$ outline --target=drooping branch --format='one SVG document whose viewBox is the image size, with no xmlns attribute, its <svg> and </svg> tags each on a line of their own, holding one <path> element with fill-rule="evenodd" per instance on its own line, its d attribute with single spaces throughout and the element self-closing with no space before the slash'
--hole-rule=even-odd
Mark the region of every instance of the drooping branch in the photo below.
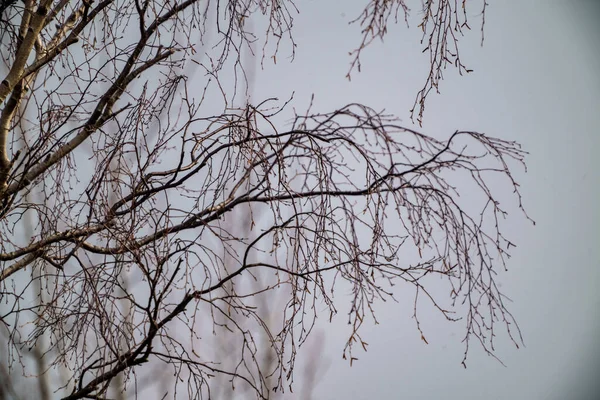
<svg viewBox="0 0 600 400">
<path fill-rule="evenodd" d="M 0 181 L 5 183 L 0 199 L 0 318 L 17 350 L 46 342 L 50 370 L 60 369 L 65 399 L 105 397 L 116 380 L 123 391 L 151 370 L 144 365 L 173 368 L 175 386 L 186 381 L 190 397 L 210 396 L 211 378 L 221 374 L 233 388 L 239 383 L 260 398 L 292 385 L 297 352 L 312 331 L 324 306 L 331 319 L 340 305 L 334 291 L 349 292 L 348 338 L 343 355 L 353 363 L 356 343 L 366 349 L 361 327 L 370 318 L 376 319 L 377 302 L 393 298 L 398 283 L 415 290 L 414 313 L 417 329 L 426 342 L 418 311 L 425 300 L 450 321 L 464 321 L 466 351 L 473 339 L 494 356 L 493 337 L 501 324 L 516 344 L 521 337 L 496 282 L 496 271 L 504 266 L 512 243 L 501 234 L 506 202 L 498 182 L 505 184 L 522 209 L 519 188 L 510 171 L 526 155 L 516 143 L 469 131 L 453 131 L 446 140 L 434 139 L 362 104 L 351 104 L 330 112 L 293 112 L 291 120 L 283 121 L 292 99 L 282 104 L 273 99 L 236 108 L 237 73 L 243 72 L 240 51 L 256 42 L 260 25 L 266 31 L 263 62 L 289 34 L 291 55 L 294 2 L 253 0 L 221 2 L 76 1 L 57 0 L 40 9 L 33 0 L 4 11 L 19 20 L 17 43 L 0 43 L 9 66 L 0 119 Z M 452 2 L 427 2 L 422 27 L 431 47 L 433 76 L 426 84 L 437 88 L 437 71 L 447 60 L 456 33 L 448 32 L 461 17 Z M 371 1 L 358 21 L 365 30 L 352 67 L 359 68 L 361 52 L 376 38 L 385 36 L 390 19 L 408 10 L 402 1 Z M 441 296 L 428 285 L 431 276 L 446 278 L 450 295 Z M 33 232 L 21 234 L 22 219 L 35 220 Z M 218 354 L 210 339 L 225 343 L 227 357 Z M 189 71 L 197 66 L 207 74 L 192 80 Z M 258 12 L 266 17 L 249 24 L 248 19 Z M 223 78 L 229 67 L 236 77 L 232 82 Z M 472 204 L 457 196 L 467 191 Z M 29 29 L 37 32 L 30 47 Z M 204 59 L 193 59 L 201 47 Z M 33 285 L 44 294 L 30 293 Z"/>
</svg>

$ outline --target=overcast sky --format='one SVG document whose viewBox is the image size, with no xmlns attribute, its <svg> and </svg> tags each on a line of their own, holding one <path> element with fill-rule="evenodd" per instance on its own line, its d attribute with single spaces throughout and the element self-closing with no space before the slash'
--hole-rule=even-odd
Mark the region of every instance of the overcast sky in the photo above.
<svg viewBox="0 0 600 400">
<path fill-rule="evenodd" d="M 499 335 L 496 349 L 505 366 L 472 345 L 466 369 L 462 368 L 464 323 L 447 323 L 440 314 L 422 309 L 421 323 L 429 344 L 423 342 L 412 318 L 413 291 L 395 293 L 400 303 L 377 303 L 378 326 L 369 321 L 362 330 L 362 338 L 369 343 L 368 351 L 355 354 L 360 359 L 351 366 L 341 356 L 349 332 L 343 311 L 330 325 L 322 317 L 306 347 L 299 352 L 294 391 L 283 398 L 304 400 L 303 393 L 311 393 L 316 400 L 352 399 L 539 400 L 589 400 L 600 398 L 600 265 L 600 163 L 595 160 L 600 149 L 600 77 L 600 27 L 600 2 L 591 0 L 488 0 L 484 48 L 480 47 L 479 19 L 480 1 L 469 0 L 472 32 L 461 42 L 462 61 L 475 72 L 462 78 L 449 69 L 439 95 L 429 96 L 422 132 L 443 140 L 456 130 L 473 130 L 520 143 L 527 152 L 528 173 L 514 165 L 514 176 L 521 185 L 524 204 L 536 226 L 527 221 L 514 203 L 505 206 L 511 213 L 510 225 L 505 225 L 504 234 L 515 245 L 506 272 L 500 271 L 501 290 L 514 301 L 509 306 L 522 330 L 525 347 L 518 350 L 506 335 Z M 301 14 L 295 17 L 294 37 L 298 46 L 294 63 L 290 63 L 283 48 L 275 66 L 267 62 L 263 71 L 256 67 L 251 96 L 256 103 L 271 96 L 286 99 L 295 91 L 295 105 L 301 111 L 315 93 L 315 111 L 328 112 L 355 101 L 399 116 L 405 125 L 412 126 L 408 114 L 418 90 L 422 87 L 429 67 L 416 24 L 407 29 L 403 23 L 391 27 L 384 43 L 376 43 L 363 53 L 362 73 L 355 72 L 350 83 L 345 77 L 351 60 L 348 54 L 360 41 L 360 27 L 347 23 L 356 17 L 368 0 L 295 0 Z M 318 372 L 315 390 L 305 390 L 305 366 L 316 366 Z M 342 311 L 345 298 L 342 292 L 335 295 Z M 417 9 L 420 1 L 408 0 Z"/>
<path fill-rule="evenodd" d="M 312 343 L 324 343 L 319 359 L 320 379 L 313 393 L 315 399 L 593 399 L 593 385 L 599 394 L 600 349 L 598 335 L 600 320 L 600 258 L 599 163 L 595 160 L 600 147 L 598 128 L 600 120 L 600 29 L 596 27 L 600 12 L 597 1 L 488 0 L 484 47 L 480 48 L 477 22 L 478 2 L 470 2 L 473 32 L 462 42 L 462 59 L 475 72 L 462 79 L 450 70 L 441 88 L 442 95 L 430 96 L 422 131 L 442 139 L 458 129 L 473 130 L 520 142 L 530 154 L 527 159 L 528 171 L 515 170 L 529 215 L 538 223 L 534 228 L 513 206 L 511 224 L 505 232 L 517 246 L 508 265 L 509 271 L 498 276 L 504 292 L 515 302 L 510 306 L 522 329 L 526 347 L 518 350 L 506 337 L 499 337 L 497 351 L 506 368 L 473 347 L 466 370 L 461 367 L 463 325 L 445 323 L 439 315 L 429 313 L 424 324 L 429 345 L 423 344 L 411 318 L 411 304 L 379 304 L 379 326 L 369 325 L 362 333 L 370 348 L 351 369 L 341 356 L 347 333 L 343 315 L 332 324 L 322 324 Z M 344 78 L 349 66 L 348 52 L 359 42 L 358 27 L 347 25 L 366 1 L 300 1 L 300 14 L 295 21 L 295 38 L 298 44 L 296 60 L 290 65 L 280 56 L 276 67 L 257 71 L 253 97 L 257 99 L 273 96 L 285 98 L 294 90 L 299 103 L 304 104 L 314 92 L 321 112 L 355 101 L 396 114 L 409 126 L 409 109 L 426 76 L 427 55 L 420 52 L 418 30 L 400 25 L 392 28 L 384 43 L 374 45 L 365 52 L 362 73 L 353 75 L 352 83 Z M 316 354 L 307 350 L 299 356 L 305 361 Z M 301 394 L 301 368 L 295 392 Z M 285 398 L 302 398 L 297 394 Z"/>
</svg>

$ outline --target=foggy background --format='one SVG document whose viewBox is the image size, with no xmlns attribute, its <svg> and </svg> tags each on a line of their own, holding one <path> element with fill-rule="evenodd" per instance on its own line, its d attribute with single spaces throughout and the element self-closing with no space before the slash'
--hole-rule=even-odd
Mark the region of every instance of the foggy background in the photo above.
<svg viewBox="0 0 600 400">
<path fill-rule="evenodd" d="M 349 293 L 339 290 L 334 297 L 339 313 L 330 324 L 328 312 L 320 317 L 311 338 L 298 354 L 293 393 L 287 392 L 282 399 L 409 399 L 478 400 L 482 399 L 551 400 L 590 400 L 600 398 L 600 256 L 599 136 L 600 116 L 600 2 L 591 0 L 487 0 L 484 47 L 480 47 L 480 1 L 468 1 L 471 31 L 460 41 L 461 59 L 474 72 L 461 78 L 454 69 L 447 70 L 438 95 L 433 92 L 428 98 L 422 128 L 412 125 L 409 112 L 419 89 L 423 86 L 429 69 L 429 53 L 421 53 L 418 0 L 406 1 L 413 6 L 410 29 L 402 20 L 390 26 L 384 43 L 375 42 L 362 53 L 362 72 L 354 71 L 350 83 L 346 77 L 352 58 L 347 54 L 361 44 L 360 26 L 347 24 L 359 15 L 366 0 L 296 0 L 300 13 L 294 17 L 295 60 L 289 63 L 290 47 L 283 45 L 275 66 L 267 57 L 261 70 L 259 49 L 256 59 L 245 66 L 250 75 L 252 102 L 276 96 L 282 103 L 294 92 L 294 105 L 302 113 L 315 93 L 314 111 L 329 112 L 354 101 L 402 118 L 402 124 L 444 141 L 456 130 L 471 130 L 520 143 L 530 154 L 526 159 L 527 173 L 515 163 L 511 165 L 514 178 L 521 184 L 524 205 L 535 226 L 518 210 L 512 193 L 500 194 L 511 201 L 502 205 L 510 214 L 501 231 L 514 244 L 506 273 L 499 265 L 497 281 L 512 303 L 507 304 L 521 327 L 525 346 L 517 350 L 500 325 L 496 331 L 496 352 L 505 366 L 485 354 L 473 341 L 465 370 L 461 365 L 464 349 L 462 341 L 465 330 L 463 322 L 450 323 L 423 301 L 420 311 L 421 326 L 429 344 L 422 342 L 413 317 L 414 291 L 400 285 L 395 293 L 399 302 L 376 303 L 379 326 L 368 320 L 361 329 L 361 336 L 369 344 L 367 353 L 356 349 L 353 366 L 341 358 L 350 330 L 346 324 Z M 199 92 L 206 81 L 196 75 Z M 150 384 L 140 398 L 154 390 Z M 245 399 L 248 393 L 238 393 L 237 399 Z M 497 182 L 499 188 L 507 188 L 506 182 Z M 470 193 L 461 192 L 463 201 Z"/>
</svg>

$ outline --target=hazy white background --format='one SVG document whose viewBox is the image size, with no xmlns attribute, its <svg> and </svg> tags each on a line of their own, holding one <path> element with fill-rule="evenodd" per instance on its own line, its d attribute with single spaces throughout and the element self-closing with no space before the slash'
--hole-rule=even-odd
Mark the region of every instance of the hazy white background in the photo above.
<svg viewBox="0 0 600 400">
<path fill-rule="evenodd" d="M 462 78 L 449 69 L 439 95 L 429 96 L 422 132 L 444 140 L 455 130 L 474 130 L 521 143 L 528 152 L 528 172 L 515 168 L 515 178 L 520 182 L 525 206 L 537 224 L 534 228 L 511 203 L 511 225 L 505 227 L 506 236 L 518 246 L 508 264 L 509 271 L 499 275 L 503 290 L 513 301 L 510 308 L 520 324 L 526 347 L 518 350 L 504 334 L 497 339 L 497 352 L 506 368 L 473 345 L 465 370 L 462 366 L 464 325 L 447 323 L 439 314 L 422 309 L 422 325 L 429 344 L 423 343 L 412 319 L 412 293 L 397 293 L 401 303 L 380 303 L 377 308 L 380 325 L 366 324 L 361 336 L 369 343 L 368 353 L 356 352 L 359 359 L 352 367 L 340 357 L 348 334 L 343 311 L 330 325 L 322 319 L 308 344 L 299 354 L 294 392 L 284 399 L 303 399 L 302 394 L 312 392 L 313 399 L 443 399 L 590 400 L 600 398 L 600 194 L 600 162 L 596 161 L 600 150 L 600 20 L 600 2 L 592 0 L 488 0 L 484 48 L 480 48 L 479 22 L 480 0 L 469 0 L 472 32 L 461 42 L 462 60 L 475 72 Z M 351 58 L 347 54 L 360 43 L 360 27 L 347 23 L 358 15 L 368 0 L 296 0 L 301 14 L 295 17 L 296 60 L 290 64 L 284 48 L 274 64 L 266 62 L 264 71 L 256 67 L 251 96 L 256 102 L 271 96 L 286 100 L 293 91 L 300 111 L 307 105 L 311 95 L 316 94 L 315 110 L 327 112 L 354 101 L 398 115 L 406 125 L 411 125 L 408 112 L 428 73 L 428 55 L 423 53 L 416 18 L 409 29 L 401 22 L 391 26 L 384 43 L 375 43 L 363 53 L 362 72 L 353 74 L 351 83 L 345 78 Z M 303 391 L 306 365 L 319 369 L 315 389 Z M 407 0 L 416 12 L 421 1 Z M 336 300 L 343 304 L 343 293 L 337 293 Z"/>
<path fill-rule="evenodd" d="M 319 376 L 313 395 L 315 399 L 600 399 L 600 296 L 597 288 L 600 283 L 600 207 L 598 163 L 600 114 L 600 30 L 598 26 L 600 7 L 597 1 L 488 0 L 484 48 L 479 47 L 479 2 L 469 1 L 472 32 L 462 41 L 462 59 L 475 72 L 462 78 L 449 69 L 439 95 L 430 96 L 422 131 L 439 138 L 446 138 L 456 129 L 475 130 L 521 143 L 530 154 L 527 159 L 528 173 L 515 168 L 515 177 L 521 183 L 525 206 L 537 225 L 533 228 L 511 204 L 511 225 L 505 230 L 509 239 L 518 245 L 508 265 L 509 271 L 498 276 L 504 291 L 515 302 L 510 306 L 522 329 L 526 347 L 517 350 L 505 336 L 499 336 L 497 350 L 506 368 L 473 346 L 465 369 L 459 366 L 464 348 L 460 341 L 464 332 L 460 323 L 450 324 L 426 310 L 422 317 L 429 346 L 422 342 L 411 317 L 411 304 L 379 304 L 379 326 L 368 325 L 363 336 L 370 345 L 367 353 L 357 354 L 360 360 L 351 367 L 340 357 L 347 335 L 344 314 L 331 324 L 321 323 L 312 343 L 322 342 L 322 353 L 304 349 L 299 358 L 305 362 L 318 356 Z M 408 111 L 427 74 L 428 54 L 422 54 L 417 24 L 392 26 L 384 44 L 376 43 L 363 54 L 363 70 L 349 82 L 345 79 L 350 60 L 347 53 L 359 43 L 359 28 L 348 24 L 359 12 L 365 1 L 299 1 L 300 14 L 295 20 L 296 60 L 290 64 L 281 53 L 276 66 L 266 65 L 263 71 L 257 69 L 252 98 L 257 100 L 273 96 L 286 99 L 293 90 L 299 105 L 305 105 L 313 92 L 317 97 L 317 110 L 328 111 L 354 101 L 396 114 L 410 125 Z M 302 363 L 296 372 L 295 398 L 302 398 Z M 411 298 L 399 294 L 399 300 Z"/>
</svg>

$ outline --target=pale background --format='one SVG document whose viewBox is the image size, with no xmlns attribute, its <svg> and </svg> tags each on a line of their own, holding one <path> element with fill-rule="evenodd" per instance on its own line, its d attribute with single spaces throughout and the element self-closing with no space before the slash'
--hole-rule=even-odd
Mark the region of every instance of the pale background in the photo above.
<svg viewBox="0 0 600 400">
<path fill-rule="evenodd" d="M 429 344 L 423 343 L 412 319 L 412 293 L 397 293 L 400 303 L 379 303 L 376 308 L 380 326 L 367 323 L 362 333 L 369 345 L 368 352 L 357 352 L 358 361 L 351 366 L 341 358 L 348 331 L 345 322 L 343 290 L 335 296 L 341 312 L 331 325 L 320 319 L 311 341 L 300 351 L 293 394 L 287 393 L 285 399 L 305 399 L 304 394 L 312 393 L 312 399 L 435 399 L 456 400 L 503 399 L 528 400 L 590 400 L 600 398 L 600 257 L 600 172 L 596 154 L 600 149 L 600 76 L 600 2 L 569 0 L 488 0 L 484 48 L 480 48 L 479 19 L 480 1 L 469 1 L 472 32 L 462 40 L 462 60 L 475 72 L 463 77 L 448 69 L 440 95 L 430 95 L 422 131 L 443 140 L 456 130 L 474 130 L 521 143 L 530 154 L 527 159 L 528 173 L 516 168 L 514 173 L 521 186 L 525 206 L 537 225 L 527 222 L 513 204 L 508 206 L 512 218 L 504 233 L 517 247 L 508 263 L 509 270 L 498 277 L 504 291 L 514 302 L 509 305 L 523 332 L 525 347 L 517 350 L 507 337 L 500 334 L 496 349 L 506 368 L 473 345 L 465 369 L 461 366 L 463 325 L 446 323 L 441 316 L 425 308 L 420 318 Z M 275 66 L 267 62 L 264 70 L 253 68 L 252 99 L 258 101 L 268 97 L 288 98 L 293 91 L 300 111 L 315 93 L 317 111 L 327 112 L 354 101 L 398 115 L 406 125 L 411 125 L 408 112 L 418 90 L 422 87 L 428 68 L 428 55 L 421 53 L 420 35 L 415 22 L 409 29 L 402 23 L 391 27 L 384 43 L 376 43 L 364 52 L 362 73 L 354 73 L 350 83 L 345 77 L 351 60 L 348 54 L 360 41 L 359 27 L 347 23 L 359 14 L 367 0 L 297 0 L 301 14 L 295 17 L 294 37 L 298 45 L 295 61 L 290 64 L 284 47 Z M 308 387 L 306 368 L 317 368 L 316 386 Z M 420 1 L 410 0 L 416 10 Z"/>
<path fill-rule="evenodd" d="M 301 352 L 294 394 L 285 398 L 303 398 L 302 364 L 311 365 L 311 358 L 317 357 L 318 381 L 312 395 L 316 399 L 600 399 L 600 296 L 596 287 L 600 284 L 599 189 L 600 175 L 596 159 L 600 146 L 597 129 L 600 124 L 600 51 L 599 4 L 594 1 L 488 0 L 484 48 L 479 47 L 479 2 L 471 2 L 471 33 L 462 41 L 462 59 L 475 72 L 462 78 L 449 69 L 439 95 L 430 96 L 422 131 L 443 139 L 456 129 L 475 130 L 521 143 L 530 154 L 527 159 L 528 173 L 516 168 L 515 175 L 521 184 L 525 205 L 536 226 L 530 225 L 514 207 L 507 237 L 518 245 L 508 265 L 509 271 L 498 276 L 504 291 L 514 302 L 510 307 L 522 328 L 526 347 L 518 350 L 504 335 L 499 338 L 497 350 L 506 368 L 473 346 L 465 370 L 460 365 L 462 354 L 462 325 L 445 323 L 438 315 L 426 313 L 422 318 L 429 345 L 423 344 L 411 318 L 411 304 L 378 304 L 380 325 L 367 324 L 363 337 L 370 345 L 367 353 L 357 354 L 360 360 L 351 367 L 340 357 L 347 335 L 343 312 L 332 324 L 320 323 L 318 334 L 313 337 L 313 351 Z M 296 60 L 291 64 L 280 54 L 276 68 L 265 64 L 265 71 L 257 70 L 252 95 L 256 100 L 272 96 L 286 99 L 293 90 L 298 103 L 304 105 L 315 92 L 319 111 L 328 111 L 354 100 L 397 115 L 410 125 L 408 111 L 427 74 L 427 54 L 421 54 L 417 27 L 392 26 L 384 44 L 376 43 L 365 52 L 362 71 L 349 82 L 344 78 L 349 66 L 348 52 L 359 42 L 358 27 L 346 24 L 359 13 L 363 1 L 310 1 L 298 3 L 301 13 L 295 20 L 295 38 L 298 44 Z"/>
</svg>

